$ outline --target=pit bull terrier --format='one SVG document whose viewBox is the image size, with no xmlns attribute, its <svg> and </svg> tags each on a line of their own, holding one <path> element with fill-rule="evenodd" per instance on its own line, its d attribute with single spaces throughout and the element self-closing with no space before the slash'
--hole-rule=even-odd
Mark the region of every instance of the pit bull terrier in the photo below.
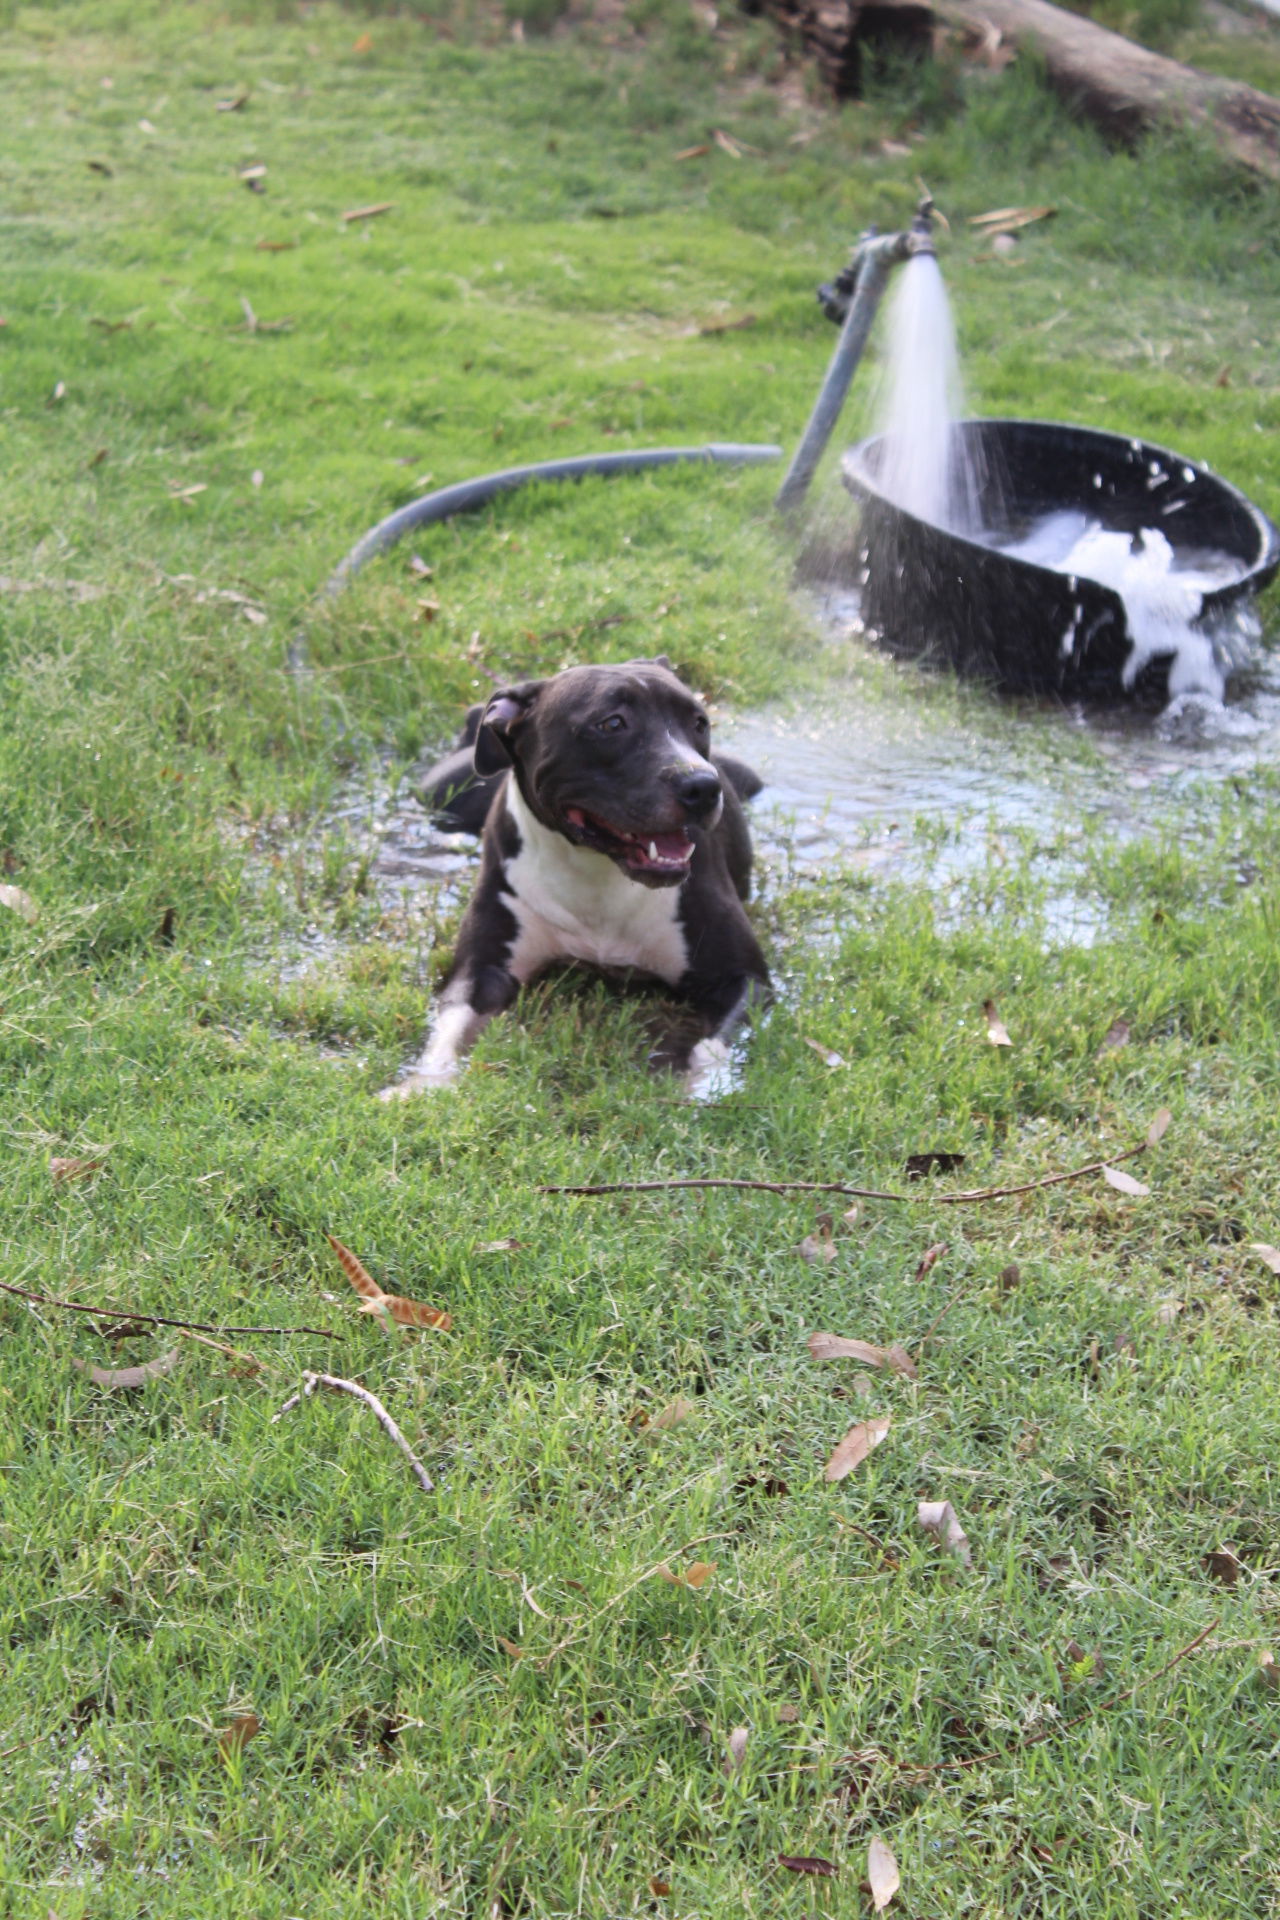
<svg viewBox="0 0 1280 1920">
<path fill-rule="evenodd" d="M 480 871 L 426 1047 L 414 1070 L 379 1096 L 391 1100 L 450 1084 L 483 1026 L 511 1005 L 520 987 L 551 964 L 568 961 L 637 971 L 662 981 L 690 1006 L 705 1030 L 687 1060 L 687 1085 L 698 1092 L 724 1071 L 730 1036 L 752 1003 L 769 995 L 768 970 L 743 906 L 749 890 L 751 843 L 742 804 L 762 783 L 743 763 L 710 753 L 710 723 L 702 705 L 662 658 L 579 668 L 501 689 L 470 715 L 460 746 L 428 775 L 425 798 L 443 824 L 483 833 Z"/>
</svg>

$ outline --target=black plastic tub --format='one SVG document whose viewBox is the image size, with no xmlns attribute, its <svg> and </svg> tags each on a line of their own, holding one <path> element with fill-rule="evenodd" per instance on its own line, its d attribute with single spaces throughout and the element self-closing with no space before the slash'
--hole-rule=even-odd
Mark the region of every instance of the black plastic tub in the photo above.
<svg viewBox="0 0 1280 1920">
<path fill-rule="evenodd" d="M 1084 513 L 1112 532 L 1162 531 L 1179 557 L 1210 550 L 1235 562 L 1223 584 L 1205 592 L 1195 625 L 1208 633 L 1228 669 L 1251 597 L 1271 581 L 1280 565 L 1280 532 L 1242 493 L 1193 461 L 1152 444 L 1102 431 L 1037 421 L 993 419 L 960 422 L 956 430 L 973 477 L 982 542 L 925 522 L 895 505 L 878 489 L 883 437 L 865 439 L 843 457 L 843 481 L 861 503 L 864 621 L 892 651 L 956 667 L 1010 690 L 1051 692 L 1067 698 L 1164 700 L 1174 654 L 1156 654 L 1125 684 L 1133 642 L 1123 601 L 1115 588 L 1004 553 L 988 542 L 994 537 L 1011 543 L 1042 517 L 1067 509 Z"/>
</svg>

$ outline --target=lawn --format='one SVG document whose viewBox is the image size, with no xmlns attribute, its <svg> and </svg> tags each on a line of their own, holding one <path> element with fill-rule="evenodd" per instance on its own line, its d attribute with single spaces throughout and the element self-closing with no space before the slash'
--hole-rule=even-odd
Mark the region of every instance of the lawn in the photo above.
<svg viewBox="0 0 1280 1920">
<path fill-rule="evenodd" d="M 402 784 L 493 680 L 661 649 L 724 711 L 871 682 L 927 729 L 961 712 L 1002 743 L 1035 717 L 829 643 L 791 584 L 799 531 L 771 515 L 777 468 L 684 470 L 522 493 L 405 544 L 328 603 L 318 589 L 364 530 L 426 487 L 564 453 L 733 440 L 795 444 L 833 341 L 811 295 L 867 223 L 901 223 L 925 180 L 950 222 L 941 249 L 975 408 L 1119 427 L 1197 455 L 1280 513 L 1280 213 L 1275 196 L 1181 140 L 1113 154 L 1018 69 L 896 71 L 838 113 L 811 95 L 761 23 L 648 2 L 540 32 L 537 9 L 393 16 L 352 7 L 76 2 L 3 12 L 0 702 L 0 1166 L 3 1184 L 0 1582 L 1 1907 L 19 1916 L 697 1916 L 867 1914 L 870 1842 L 897 1857 L 896 1914 L 1106 1920 L 1277 1915 L 1280 1254 L 1280 784 L 1271 765 L 1173 799 L 1123 845 L 1090 828 L 1072 856 L 1102 930 L 1092 947 L 1063 942 L 1047 909 L 1051 849 L 1018 832 L 961 888 L 847 872 L 766 874 L 755 912 L 781 988 L 726 1099 L 694 1107 L 646 1069 L 649 1003 L 577 977 L 548 981 L 488 1031 L 458 1092 L 390 1109 L 372 1098 L 415 1048 L 457 917 L 455 896 L 382 899 L 343 807 Z M 328 1236 L 351 1248 L 381 1288 L 447 1311 L 450 1328 L 410 1332 L 359 1310 Z M 288 1408 L 309 1369 L 362 1383 L 392 1414 L 433 1491 L 356 1399 L 322 1391 Z M 995 260 L 966 219 L 1009 203 L 1058 208 Z M 1119 1166 L 1148 1191 L 1049 1176 L 1124 1155 L 1167 1108 L 1168 1132 Z M 685 1177 L 764 1184 L 574 1197 L 545 1186 Z M 815 1331 L 909 1351 L 910 1368 L 810 1355 Z M 881 1442 L 843 1479 L 823 1477 L 835 1445 L 859 1423 Z M 951 1501 L 968 1549 L 920 1528 L 919 1502 Z M 779 1181 L 837 1182 L 902 1198 L 771 1191 Z M 1064 734 L 1064 779 L 1088 779 L 1094 747 Z M 964 1163 L 911 1180 L 907 1157 L 941 1151 Z M 831 527 L 828 474 L 811 525 Z M 989 999 L 1013 1044 L 990 1044 Z M 88 1373 L 146 1367 L 134 1386 Z"/>
</svg>

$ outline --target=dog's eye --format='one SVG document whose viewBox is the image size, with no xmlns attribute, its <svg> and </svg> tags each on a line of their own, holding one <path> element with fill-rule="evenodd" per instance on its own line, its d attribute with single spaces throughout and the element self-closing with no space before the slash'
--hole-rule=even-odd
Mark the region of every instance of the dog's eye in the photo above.
<svg viewBox="0 0 1280 1920">
<path fill-rule="evenodd" d="M 624 717 L 620 714 L 615 713 L 610 715 L 601 721 L 597 723 L 598 730 L 607 733 L 617 733 L 625 729 L 627 724 Z"/>
</svg>

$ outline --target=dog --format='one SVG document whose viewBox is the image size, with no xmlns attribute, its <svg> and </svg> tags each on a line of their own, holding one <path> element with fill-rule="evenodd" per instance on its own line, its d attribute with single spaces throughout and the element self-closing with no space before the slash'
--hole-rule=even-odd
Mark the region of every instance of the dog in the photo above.
<svg viewBox="0 0 1280 1920">
<path fill-rule="evenodd" d="M 458 747 L 426 776 L 423 799 L 440 824 L 483 834 L 480 869 L 425 1050 L 410 1073 L 379 1096 L 390 1101 L 452 1084 L 479 1032 L 514 1001 L 520 988 L 553 963 L 570 961 L 655 976 L 689 1006 L 704 1031 L 684 1062 L 689 1090 L 708 1091 L 724 1073 L 730 1037 L 753 1003 L 769 997 L 769 972 L 746 913 L 753 850 L 742 802 L 760 789 L 761 781 L 743 762 L 711 753 L 709 716 L 663 657 L 577 667 L 500 689 L 470 713 Z"/>
</svg>

